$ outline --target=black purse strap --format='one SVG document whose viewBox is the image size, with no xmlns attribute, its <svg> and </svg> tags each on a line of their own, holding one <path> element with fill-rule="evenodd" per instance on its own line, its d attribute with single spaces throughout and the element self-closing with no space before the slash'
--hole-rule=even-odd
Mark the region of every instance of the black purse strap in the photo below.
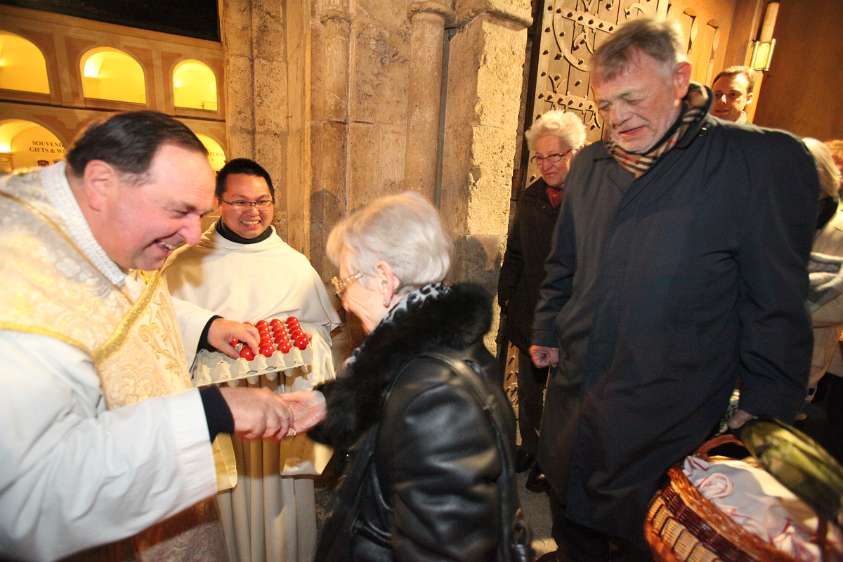
<svg viewBox="0 0 843 562">
<path fill-rule="evenodd" d="M 495 397 L 489 393 L 485 383 L 467 362 L 436 352 L 426 352 L 421 356 L 433 359 L 446 365 L 464 381 L 485 413 L 495 431 L 497 448 L 502 462 L 501 478 L 504 484 L 501 488 L 504 495 L 500 505 L 504 537 L 509 546 L 502 550 L 506 562 L 530 562 L 533 558 L 530 530 L 527 524 L 514 487 L 515 473 L 512 449 L 504 443 L 506 433 L 498 416 L 495 411 Z M 511 527 L 507 528 L 506 522 L 509 517 L 506 505 L 512 505 L 516 507 Z"/>
</svg>

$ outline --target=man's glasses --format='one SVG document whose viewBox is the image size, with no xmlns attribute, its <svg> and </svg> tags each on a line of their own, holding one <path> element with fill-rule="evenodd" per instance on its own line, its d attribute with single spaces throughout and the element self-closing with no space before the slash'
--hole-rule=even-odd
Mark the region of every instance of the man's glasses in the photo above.
<svg viewBox="0 0 843 562">
<path fill-rule="evenodd" d="M 269 207 L 273 205 L 273 199 L 263 199 L 255 201 L 244 200 L 240 200 L 228 201 L 224 199 L 221 199 L 221 202 L 239 209 L 247 209 L 252 207 L 259 208 L 265 208 Z"/>
<path fill-rule="evenodd" d="M 535 164 L 540 165 L 546 162 L 552 164 L 557 164 L 563 160 L 567 155 L 571 153 L 572 149 L 570 149 L 562 153 L 556 153 L 550 154 L 545 156 L 537 155 L 532 156 L 530 160 Z"/>
<path fill-rule="evenodd" d="M 332 277 L 331 281 L 337 295 L 337 296 L 341 298 L 343 293 L 347 290 L 347 288 L 357 280 L 363 277 L 364 273 L 358 272 L 342 278 L 336 276 Z"/>
</svg>

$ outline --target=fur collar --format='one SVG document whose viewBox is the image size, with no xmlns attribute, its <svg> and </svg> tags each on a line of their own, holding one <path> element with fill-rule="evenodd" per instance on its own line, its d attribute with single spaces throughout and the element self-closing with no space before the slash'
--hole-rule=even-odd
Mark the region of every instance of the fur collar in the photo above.
<svg viewBox="0 0 843 562">
<path fill-rule="evenodd" d="M 477 284 L 458 284 L 440 298 L 427 300 L 416 307 L 396 314 L 392 322 L 379 324 L 367 338 L 355 361 L 345 367 L 338 378 L 317 388 L 324 393 L 327 401 L 327 418 L 308 433 L 311 438 L 340 449 L 347 449 L 368 429 L 381 419 L 385 395 L 397 375 L 406 363 L 419 354 L 436 350 L 463 350 L 479 343 L 491 325 L 491 306 L 489 294 Z"/>
</svg>

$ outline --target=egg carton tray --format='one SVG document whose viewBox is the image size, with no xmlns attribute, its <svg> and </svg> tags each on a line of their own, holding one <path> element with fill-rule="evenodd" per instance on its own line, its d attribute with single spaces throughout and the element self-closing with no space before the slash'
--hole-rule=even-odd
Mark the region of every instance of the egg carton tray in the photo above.
<svg viewBox="0 0 843 562">
<path fill-rule="evenodd" d="M 304 351 L 295 347 L 286 353 L 277 351 L 269 357 L 259 354 L 251 362 L 243 358 L 233 359 L 222 353 L 203 350 L 198 353 L 192 369 L 193 383 L 196 387 L 233 381 L 264 375 L 270 375 L 272 379 L 276 373 L 299 368 L 309 371 L 313 360 L 312 346 L 308 346 Z"/>
</svg>

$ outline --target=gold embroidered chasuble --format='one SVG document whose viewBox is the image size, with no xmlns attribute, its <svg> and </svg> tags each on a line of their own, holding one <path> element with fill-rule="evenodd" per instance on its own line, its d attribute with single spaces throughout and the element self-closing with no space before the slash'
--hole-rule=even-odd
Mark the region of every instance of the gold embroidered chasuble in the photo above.
<svg viewBox="0 0 843 562">
<path fill-rule="evenodd" d="M 90 260 L 63 227 L 59 214 L 46 196 L 37 173 L 9 176 L 0 182 L 0 236 L 6 240 L 0 247 L 0 272 L 5 286 L 0 295 L 0 329 L 52 337 L 79 349 L 91 358 L 99 378 L 106 407 L 112 409 L 155 397 L 181 392 L 192 388 L 175 313 L 164 278 L 157 272 L 146 274 L 130 273 L 143 282 L 133 284 L 143 288 L 139 295 L 132 295 L 126 285 L 116 286 Z M 81 553 L 84 560 L 226 560 L 227 555 L 214 502 L 212 497 L 136 535 L 130 545 L 123 541 Z M 218 490 L 228 489 L 237 482 L 230 436 L 220 435 L 214 444 Z"/>
</svg>

